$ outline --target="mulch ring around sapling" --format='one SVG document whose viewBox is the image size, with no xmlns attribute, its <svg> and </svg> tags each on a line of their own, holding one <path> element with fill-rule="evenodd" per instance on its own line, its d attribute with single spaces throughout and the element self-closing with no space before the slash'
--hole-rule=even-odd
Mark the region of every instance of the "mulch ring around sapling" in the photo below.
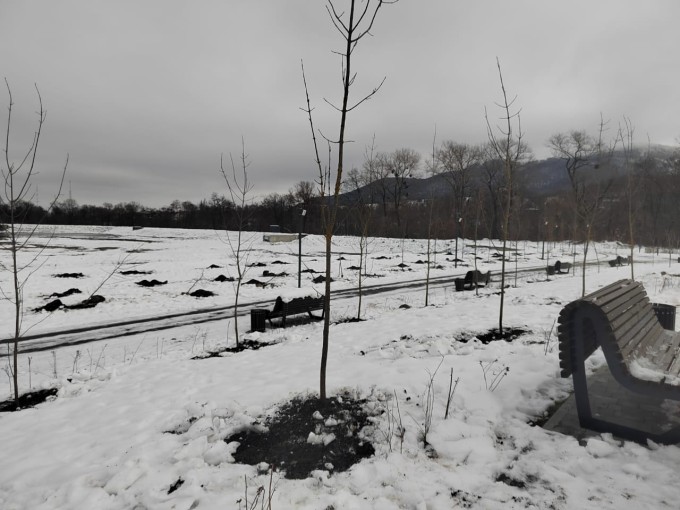
<svg viewBox="0 0 680 510">
<path fill-rule="evenodd" d="M 81 273 L 62 273 L 53 275 L 56 278 L 83 278 L 85 274 Z"/>
<path fill-rule="evenodd" d="M 267 343 L 249 339 L 246 339 L 239 342 L 238 346 L 228 347 L 213 351 L 205 352 L 190 358 L 194 360 L 221 357 L 223 353 L 237 353 L 246 350 L 255 350 L 275 344 L 277 342 L 271 342 Z"/>
<path fill-rule="evenodd" d="M 487 344 L 494 341 L 504 340 L 508 342 L 515 340 L 521 336 L 530 332 L 530 330 L 518 327 L 516 328 L 503 328 L 502 333 L 499 333 L 498 329 L 492 329 L 486 333 L 473 335 L 482 343 Z"/>
<path fill-rule="evenodd" d="M 216 295 L 214 292 L 203 289 L 198 289 L 196 290 L 188 293 L 189 296 L 200 298 L 211 297 Z"/>
<path fill-rule="evenodd" d="M 0 402 L 0 412 L 11 412 L 33 407 L 50 399 L 57 395 L 58 389 L 56 388 L 51 388 L 30 392 L 20 395 L 18 400 L 11 399 Z"/>
<path fill-rule="evenodd" d="M 150 280 L 144 279 L 135 283 L 138 285 L 144 287 L 153 287 L 158 286 L 165 285 L 169 282 L 167 281 L 161 281 L 154 279 Z"/>
<path fill-rule="evenodd" d="M 364 437 L 362 428 L 371 426 L 365 400 L 354 399 L 348 393 L 341 396 L 328 398 L 325 403 L 321 403 L 317 397 L 297 397 L 281 406 L 276 413 L 265 420 L 266 431 L 244 430 L 225 439 L 226 443 L 239 442 L 239 447 L 233 455 L 236 462 L 252 465 L 257 465 L 263 462 L 284 472 L 287 479 L 305 479 L 315 470 L 324 470 L 332 473 L 345 471 L 358 462 L 373 455 L 375 450 L 370 442 Z"/>
</svg>

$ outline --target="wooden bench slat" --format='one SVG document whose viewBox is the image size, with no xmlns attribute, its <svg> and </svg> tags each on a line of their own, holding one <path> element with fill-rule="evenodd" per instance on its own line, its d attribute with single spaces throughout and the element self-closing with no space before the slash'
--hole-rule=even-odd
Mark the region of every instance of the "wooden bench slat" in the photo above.
<svg viewBox="0 0 680 510">
<path fill-rule="evenodd" d="M 621 296 L 605 305 L 600 307 L 607 317 L 610 322 L 614 322 L 613 327 L 618 327 L 618 322 L 620 322 L 622 317 L 627 318 L 631 311 L 638 307 L 644 306 L 649 302 L 646 294 L 636 293 L 634 294 Z"/>
<path fill-rule="evenodd" d="M 676 347 L 674 355 L 675 353 L 674 359 L 670 360 L 669 365 L 667 371 L 670 374 L 674 376 L 680 376 L 680 352 Z M 669 335 L 673 335 L 677 338 L 680 337 L 680 334 L 669 331 L 665 333 Z"/>
<path fill-rule="evenodd" d="M 650 359 L 653 364 L 665 371 L 669 369 L 677 355 L 678 346 L 680 345 L 680 335 L 668 334 L 670 332 L 664 331 L 653 344 L 648 347 L 643 355 L 645 358 Z"/>
<path fill-rule="evenodd" d="M 595 303 L 599 306 L 603 306 L 620 296 L 628 293 L 632 291 L 637 292 L 635 288 L 630 286 L 626 280 L 621 280 L 600 289 L 589 295 L 582 298 L 583 300 Z"/>
<path fill-rule="evenodd" d="M 658 321 L 649 319 L 643 322 L 641 321 L 634 331 L 629 332 L 626 334 L 627 340 L 623 348 L 620 348 L 621 354 L 625 359 L 639 349 L 642 342 L 652 341 L 657 339 L 663 331 L 662 328 L 658 328 Z M 656 319 L 653 316 L 652 319 Z"/>
<path fill-rule="evenodd" d="M 652 328 L 643 332 L 639 341 L 635 342 L 636 346 L 631 348 L 623 358 L 626 367 L 630 367 L 631 361 L 639 357 L 645 357 L 645 354 L 649 352 L 649 345 L 657 341 L 662 332 L 657 331 Z"/>
<path fill-rule="evenodd" d="M 622 350 L 624 348 L 630 340 L 631 335 L 635 335 L 652 321 L 653 315 L 643 313 L 645 308 L 637 307 L 636 308 L 629 310 L 629 315 L 620 317 L 610 323 L 610 326 L 616 339 L 617 343 Z"/>
</svg>

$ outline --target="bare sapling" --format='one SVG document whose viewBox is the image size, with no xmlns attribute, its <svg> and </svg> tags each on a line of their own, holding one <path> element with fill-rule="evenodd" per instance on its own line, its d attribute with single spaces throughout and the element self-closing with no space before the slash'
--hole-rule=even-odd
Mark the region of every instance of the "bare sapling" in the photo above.
<svg viewBox="0 0 680 510">
<path fill-rule="evenodd" d="M 505 86 L 499 59 L 497 65 L 502 95 L 502 102 L 497 104 L 502 113 L 500 118 L 502 125 L 493 127 L 486 111 L 485 116 L 489 145 L 494 155 L 502 162 L 504 186 L 502 205 L 502 245 L 501 284 L 498 334 L 503 335 L 503 318 L 505 291 L 506 265 L 508 241 L 511 215 L 515 193 L 515 177 L 516 171 L 521 162 L 528 156 L 528 149 L 523 139 L 523 132 L 521 126 L 520 110 L 516 110 L 514 106 L 516 98 L 509 99 Z"/>
<path fill-rule="evenodd" d="M 444 360 L 444 355 L 435 370 L 431 372 L 427 369 L 428 377 L 425 390 L 422 399 L 422 406 L 424 415 L 422 424 L 412 418 L 418 427 L 419 431 L 419 438 L 422 442 L 424 447 L 427 447 L 429 443 L 427 439 L 432 426 L 432 422 L 434 413 L 435 399 L 435 395 L 434 380 Z"/>
<path fill-rule="evenodd" d="M 273 467 L 269 467 L 269 479 L 267 485 L 263 484 L 256 487 L 254 496 L 249 502 L 248 483 L 247 475 L 244 475 L 244 497 L 235 501 L 238 505 L 239 510 L 272 510 L 272 500 L 277 488 L 277 484 L 274 483 L 274 471 Z"/>
<path fill-rule="evenodd" d="M 551 342 L 556 322 L 556 318 L 549 330 L 543 330 L 545 345 L 544 350 L 544 354 L 546 355 L 550 352 L 551 348 Z"/>
<path fill-rule="evenodd" d="M 324 323 L 320 368 L 319 397 L 321 401 L 326 401 L 326 369 L 328 357 L 330 324 L 331 278 L 331 260 L 332 240 L 336 224 L 345 158 L 346 133 L 348 114 L 373 97 L 383 84 L 384 80 L 355 104 L 350 103 L 350 90 L 356 79 L 352 58 L 359 42 L 370 35 L 379 10 L 384 4 L 395 3 L 382 0 L 366 0 L 362 3 L 356 0 L 347 0 L 346 10 L 337 10 L 335 1 L 327 0 L 326 9 L 333 25 L 341 36 L 344 48 L 336 53 L 341 56 L 342 70 L 342 99 L 339 106 L 325 99 L 340 115 L 338 139 L 332 141 L 326 138 L 330 149 L 331 143 L 337 147 L 335 182 L 331 192 L 330 164 L 325 172 L 321 165 L 306 80 L 303 66 L 303 77 L 308 108 L 303 109 L 308 115 L 315 152 L 315 160 L 319 173 L 319 185 L 322 205 L 321 210 L 326 253 L 325 258 Z"/>
<path fill-rule="evenodd" d="M 460 378 L 453 379 L 453 367 L 450 370 L 450 378 L 448 391 L 447 396 L 447 400 L 444 419 L 448 419 L 450 408 L 451 403 L 459 382 Z"/>
<path fill-rule="evenodd" d="M 434 190 L 432 190 L 429 202 L 428 224 L 427 237 L 426 281 L 425 292 L 425 307 L 429 306 L 430 275 L 431 263 L 431 251 L 432 229 L 433 222 L 434 200 Z M 436 151 L 436 128 L 433 136 L 432 153 L 431 157 L 432 159 L 431 165 L 434 169 L 437 164 Z"/>
<path fill-rule="evenodd" d="M 479 363 L 483 372 L 483 376 L 486 389 L 492 392 L 495 391 L 503 380 L 509 373 L 509 367 L 503 364 L 500 364 L 497 359 L 490 362 L 486 362 L 480 361 Z"/>
<path fill-rule="evenodd" d="M 227 231 L 227 243 L 235 263 L 236 277 L 233 283 L 234 289 L 234 304 L 233 308 L 234 330 L 236 347 L 239 348 L 238 312 L 240 291 L 243 281 L 248 270 L 248 261 L 252 244 L 254 240 L 253 236 L 246 238 L 245 230 L 247 226 L 249 201 L 253 185 L 249 180 L 248 171 L 249 163 L 245 148 L 245 143 L 242 137 L 242 148 L 240 158 L 240 167 L 238 171 L 233 158 L 230 153 L 231 172 L 226 171 L 222 156 L 220 162 L 220 170 L 225 181 L 230 198 L 233 204 L 237 230 L 235 241 Z"/>
<path fill-rule="evenodd" d="M 39 89 L 35 87 L 39 105 L 37 125 L 28 148 L 21 151 L 17 160 L 12 160 L 13 148 L 11 144 L 12 118 L 14 104 L 10 84 L 5 80 L 9 100 L 4 147 L 4 157 L 0 167 L 4 185 L 0 197 L 0 222 L 6 225 L 5 240 L 0 245 L 0 249 L 8 251 L 10 260 L 6 267 L 11 274 L 11 292 L 0 289 L 3 297 L 12 303 L 14 309 L 13 332 L 10 340 L 13 346 L 12 361 L 12 369 L 14 396 L 15 400 L 19 398 L 18 368 L 18 345 L 21 338 L 30 328 L 24 325 L 25 312 L 24 290 L 30 278 L 39 267 L 42 254 L 49 243 L 49 239 L 41 242 L 42 247 L 36 250 L 32 246 L 32 241 L 41 223 L 56 204 L 61 193 L 68 162 L 68 154 L 61 172 L 56 195 L 43 212 L 43 216 L 37 223 L 27 224 L 28 216 L 36 191 L 34 180 L 38 172 L 36 166 L 38 150 L 46 115 Z"/>
</svg>

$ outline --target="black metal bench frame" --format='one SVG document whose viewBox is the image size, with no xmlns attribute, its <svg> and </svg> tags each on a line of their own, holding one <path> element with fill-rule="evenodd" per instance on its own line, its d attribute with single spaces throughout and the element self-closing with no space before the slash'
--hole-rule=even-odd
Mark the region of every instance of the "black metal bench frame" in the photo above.
<svg viewBox="0 0 680 510">
<path fill-rule="evenodd" d="M 490 281 L 491 271 L 489 271 L 485 274 L 477 270 L 471 270 L 466 273 L 465 278 L 457 278 L 454 280 L 455 286 L 457 291 L 467 289 L 471 290 L 482 285 L 487 286 Z"/>
<path fill-rule="evenodd" d="M 287 317 L 298 314 L 307 313 L 311 319 L 319 320 L 324 318 L 324 295 L 317 297 L 313 297 L 295 298 L 289 301 L 283 301 L 282 297 L 277 297 L 273 309 L 267 311 L 266 318 L 273 328 L 272 319 L 278 318 L 282 318 L 282 327 L 286 328 L 286 321 Z M 312 314 L 313 310 L 322 310 L 322 315 L 319 317 Z"/>
<path fill-rule="evenodd" d="M 659 321 L 642 285 L 631 280 L 620 280 L 565 306 L 560 313 L 558 333 L 561 377 L 573 377 L 574 391 L 580 426 L 600 432 L 610 432 L 619 437 L 644 442 L 648 439 L 667 444 L 680 442 L 680 426 L 660 434 L 653 434 L 621 424 L 594 417 L 591 409 L 586 376 L 585 361 L 597 348 L 601 347 L 611 374 L 620 385 L 633 392 L 647 396 L 662 399 L 680 400 L 680 387 L 660 381 L 651 381 L 638 378 L 631 373 L 631 363 L 638 358 L 643 358 L 657 370 L 669 376 L 680 374 L 680 333 L 665 330 Z"/>
<path fill-rule="evenodd" d="M 561 274 L 567 274 L 571 270 L 572 264 L 568 262 L 562 262 L 558 260 L 552 265 L 548 265 L 546 269 L 548 275 Z"/>
<path fill-rule="evenodd" d="M 608 261 L 608 264 L 612 267 L 619 267 L 623 265 L 624 264 L 629 265 L 630 261 L 628 257 L 617 256 L 615 259 Z"/>
</svg>

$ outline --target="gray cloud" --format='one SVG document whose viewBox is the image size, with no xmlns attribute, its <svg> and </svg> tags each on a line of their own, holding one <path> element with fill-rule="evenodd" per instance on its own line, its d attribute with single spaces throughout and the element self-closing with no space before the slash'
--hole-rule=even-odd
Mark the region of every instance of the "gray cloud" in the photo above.
<svg viewBox="0 0 680 510">
<path fill-rule="evenodd" d="M 338 100 L 340 93 L 340 61 L 331 51 L 341 45 L 321 2 L 315 0 L 146 1 L 64 1 L 4 2 L 0 19 L 0 63 L 15 96 L 14 139 L 17 144 L 31 134 L 37 108 L 33 83 L 38 83 L 48 114 L 39 161 L 41 201 L 46 201 L 67 151 L 72 156 L 67 177 L 80 204 L 135 200 L 156 207 L 177 199 L 198 200 L 224 188 L 218 172 L 221 153 L 239 155 L 242 135 L 251 161 L 250 173 L 258 194 L 287 191 L 296 181 L 315 179 L 309 127 L 300 107 L 305 103 L 299 61 L 304 59 L 318 127 L 331 139 L 337 136 L 337 116 L 321 99 Z M 613 132 L 624 114 L 635 123 L 637 141 L 673 144 L 680 132 L 675 114 L 680 110 L 677 21 L 680 17 L 680 4 L 673 0 L 518 1 L 492 0 L 469 2 L 403 0 L 382 10 L 371 36 L 358 47 L 354 64 L 358 74 L 354 93 L 356 99 L 387 77 L 381 92 L 349 118 L 349 165 L 361 166 L 364 149 L 375 133 L 379 151 L 411 146 L 425 155 L 430 151 L 435 124 L 439 138 L 475 143 L 485 141 L 484 108 L 497 117 L 494 104 L 500 97 L 495 57 L 501 60 L 506 84 L 520 107 L 527 138 L 538 157 L 547 155 L 545 140 L 554 132 L 573 128 L 595 130 L 602 111 Z M 6 107 L 6 93 L 0 101 Z"/>
</svg>

